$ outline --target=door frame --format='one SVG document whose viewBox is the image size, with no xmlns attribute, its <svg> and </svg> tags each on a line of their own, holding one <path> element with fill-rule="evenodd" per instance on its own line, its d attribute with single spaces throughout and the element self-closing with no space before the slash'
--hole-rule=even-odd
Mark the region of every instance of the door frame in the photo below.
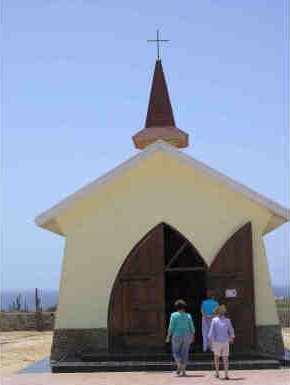
<svg viewBox="0 0 290 385">
<path fill-rule="evenodd" d="M 164 271 L 163 269 L 164 284 L 165 285 L 166 274 L 171 271 L 195 271 L 202 270 L 208 271 L 209 268 L 203 257 L 195 247 L 182 233 L 172 226 L 165 222 L 160 222 L 145 234 L 134 246 L 127 255 L 123 262 L 118 271 L 110 294 L 108 314 L 107 322 L 108 328 L 108 348 L 110 352 L 114 350 L 114 334 L 112 329 L 113 321 L 112 319 L 113 315 L 112 313 L 114 297 L 121 280 L 120 277 L 122 273 L 123 268 L 125 264 L 130 263 L 130 259 L 134 258 L 136 250 L 141 247 L 143 243 L 147 242 L 150 237 L 158 227 L 163 226 L 163 230 L 166 225 L 170 229 L 176 233 L 184 240 L 184 245 L 186 242 L 186 246 L 180 247 L 170 259 L 169 263 L 165 264 L 165 258 L 164 259 Z M 204 263 L 204 267 L 173 268 L 169 266 L 178 258 L 177 252 L 180 254 L 180 250 L 190 245 L 198 254 L 202 259 Z M 165 327 L 166 319 L 166 304 L 165 287 L 164 285 L 163 305 L 163 322 Z M 165 257 L 165 246 L 163 253 Z M 164 328 L 164 334 L 166 331 Z"/>
</svg>

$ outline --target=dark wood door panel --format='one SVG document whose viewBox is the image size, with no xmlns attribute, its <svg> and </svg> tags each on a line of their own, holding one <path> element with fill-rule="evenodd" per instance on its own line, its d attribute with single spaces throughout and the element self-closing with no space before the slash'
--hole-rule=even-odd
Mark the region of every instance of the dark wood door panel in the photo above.
<svg viewBox="0 0 290 385">
<path fill-rule="evenodd" d="M 236 334 L 236 346 L 238 349 L 243 347 L 250 348 L 254 347 L 255 343 L 255 315 L 253 267 L 252 236 L 251 222 L 249 222 L 241 228 L 229 239 L 218 253 L 209 269 L 208 276 L 208 288 L 213 289 L 217 300 L 227 306 L 229 317 L 231 318 Z M 236 289 L 236 297 L 230 298 L 226 298 L 226 289 Z"/>
<path fill-rule="evenodd" d="M 146 351 L 150 346 L 163 347 L 164 343 L 165 324 L 164 305 L 164 247 L 163 224 L 160 224 L 147 235 L 132 251 L 126 259 L 118 275 L 111 295 L 111 299 L 109 315 L 109 329 L 111 350 L 135 349 Z"/>
</svg>

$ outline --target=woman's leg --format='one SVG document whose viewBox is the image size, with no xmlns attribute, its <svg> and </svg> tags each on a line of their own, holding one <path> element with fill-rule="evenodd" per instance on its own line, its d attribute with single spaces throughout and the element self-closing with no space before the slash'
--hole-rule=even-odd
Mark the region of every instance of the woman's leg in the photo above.
<svg viewBox="0 0 290 385">
<path fill-rule="evenodd" d="M 179 358 L 175 357 L 174 356 L 174 360 L 175 362 L 177 367 L 176 370 L 176 374 L 180 374 L 181 370 L 182 370 L 181 367 L 182 366 L 181 361 Z"/>
<path fill-rule="evenodd" d="M 182 375 L 185 375 L 185 372 L 188 361 L 189 355 L 189 351 L 192 340 L 192 335 L 190 334 L 188 335 L 183 336 L 183 340 L 181 352 L 181 369 Z"/>
<path fill-rule="evenodd" d="M 214 355 L 214 358 L 215 372 L 217 378 L 219 375 L 219 355 L 215 354 Z"/>
<path fill-rule="evenodd" d="M 225 343 L 224 345 L 223 343 L 222 352 L 223 362 L 225 374 L 225 378 L 228 379 L 229 360 L 229 343 Z"/>
<path fill-rule="evenodd" d="M 180 336 L 174 336 L 176 337 L 172 337 L 172 351 L 175 362 L 177 366 L 177 372 L 178 374 L 181 370 L 181 341 Z"/>
<path fill-rule="evenodd" d="M 228 356 L 223 356 L 223 362 L 225 374 L 225 378 L 228 378 L 228 372 L 229 364 L 229 360 Z"/>
<path fill-rule="evenodd" d="M 209 333 L 208 325 L 207 321 L 203 315 L 202 318 L 202 329 L 203 345 L 203 351 L 206 352 L 208 348 L 208 331 Z"/>
</svg>

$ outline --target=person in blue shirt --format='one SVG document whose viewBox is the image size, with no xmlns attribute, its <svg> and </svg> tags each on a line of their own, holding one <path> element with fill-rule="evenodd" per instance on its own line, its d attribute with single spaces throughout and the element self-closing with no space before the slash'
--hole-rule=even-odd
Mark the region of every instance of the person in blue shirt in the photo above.
<svg viewBox="0 0 290 385">
<path fill-rule="evenodd" d="M 202 328 L 203 346 L 203 350 L 204 352 L 208 350 L 209 349 L 208 340 L 208 334 L 211 322 L 214 316 L 214 310 L 219 304 L 214 298 L 214 291 L 212 290 L 208 290 L 208 298 L 202 302 L 201 308 L 202 318 Z"/>
<path fill-rule="evenodd" d="M 195 339 L 195 329 L 194 324 L 192 318 L 190 314 L 186 312 L 187 305 L 185 301 L 179 299 L 174 304 L 176 311 L 171 314 L 169 326 L 167 335 L 166 340 L 167 344 L 171 339 L 173 356 L 177 365 L 177 370 L 176 374 L 179 375 L 186 376 L 186 366 L 188 362 L 189 353 L 189 349 L 191 344 Z"/>
</svg>

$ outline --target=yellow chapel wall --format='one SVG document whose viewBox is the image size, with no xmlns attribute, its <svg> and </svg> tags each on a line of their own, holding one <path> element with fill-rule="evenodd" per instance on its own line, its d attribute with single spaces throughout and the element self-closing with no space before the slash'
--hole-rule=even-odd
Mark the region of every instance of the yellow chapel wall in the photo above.
<svg viewBox="0 0 290 385">
<path fill-rule="evenodd" d="M 165 222 L 174 227 L 187 237 L 198 250 L 209 266 L 219 250 L 231 235 L 248 221 L 252 221 L 253 231 L 253 240 L 256 316 L 257 325 L 277 325 L 278 321 L 267 262 L 262 237 L 263 231 L 272 214 L 237 194 L 228 190 L 222 185 L 188 166 L 162 152 L 158 152 L 148 159 L 142 162 L 134 169 L 115 179 L 101 191 L 81 202 L 73 209 L 58 218 L 58 224 L 67 236 L 62 270 L 61 283 L 55 328 L 92 328 L 107 327 L 108 308 L 111 291 L 119 269 L 132 248 L 148 231 L 161 222 Z"/>
</svg>

